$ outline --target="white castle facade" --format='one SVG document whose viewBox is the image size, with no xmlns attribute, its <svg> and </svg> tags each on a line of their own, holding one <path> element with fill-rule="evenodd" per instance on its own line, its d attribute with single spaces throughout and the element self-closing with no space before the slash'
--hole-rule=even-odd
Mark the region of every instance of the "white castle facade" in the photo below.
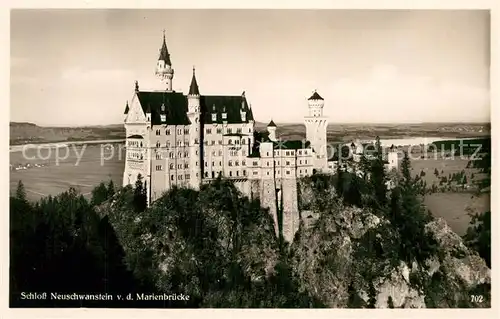
<svg viewBox="0 0 500 319">
<path fill-rule="evenodd" d="M 134 184 L 140 173 L 147 191 L 148 204 L 156 200 L 166 191 L 174 186 L 198 189 L 202 183 L 208 182 L 220 176 L 233 180 L 238 189 L 247 196 L 260 199 L 263 206 L 268 207 L 277 225 L 277 205 L 283 210 L 283 236 L 290 242 L 299 224 L 297 193 L 297 178 L 308 176 L 318 172 L 331 172 L 336 168 L 333 160 L 328 161 L 326 132 L 328 120 L 323 114 L 324 100 L 316 91 L 307 101 L 308 112 L 304 119 L 306 130 L 306 141 L 281 141 L 277 136 L 275 123 L 271 120 L 265 133 L 256 132 L 254 115 L 244 92 L 239 95 L 200 95 L 194 68 L 188 95 L 172 90 L 174 72 L 164 36 L 155 72 L 163 88 L 155 91 L 140 91 L 137 81 L 131 103 L 127 103 L 125 110 L 126 154 L 123 185 Z"/>
</svg>

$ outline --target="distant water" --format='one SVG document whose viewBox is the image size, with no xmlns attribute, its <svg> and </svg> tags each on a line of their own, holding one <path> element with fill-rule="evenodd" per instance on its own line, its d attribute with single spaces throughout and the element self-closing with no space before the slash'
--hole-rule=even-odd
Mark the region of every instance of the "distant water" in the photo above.
<svg viewBox="0 0 500 319">
<path fill-rule="evenodd" d="M 448 140 L 466 140 L 475 139 L 478 137 L 469 137 L 465 138 L 449 137 L 410 137 L 412 138 L 394 139 L 381 139 L 380 142 L 383 147 L 389 147 L 392 145 L 399 146 L 414 145 L 427 144 L 431 144 L 434 142 Z M 360 140 L 360 142 L 365 143 L 375 142 L 375 139 L 371 140 Z"/>
<path fill-rule="evenodd" d="M 36 148 L 34 147 L 43 148 L 52 148 L 67 147 L 71 145 L 95 144 L 120 143 L 125 142 L 125 139 L 115 139 L 113 140 L 102 140 L 80 141 L 63 142 L 49 143 L 44 143 L 36 144 L 29 143 L 20 145 L 16 145 L 10 146 L 10 152 L 19 152 L 23 150 L 23 148 Z"/>
</svg>

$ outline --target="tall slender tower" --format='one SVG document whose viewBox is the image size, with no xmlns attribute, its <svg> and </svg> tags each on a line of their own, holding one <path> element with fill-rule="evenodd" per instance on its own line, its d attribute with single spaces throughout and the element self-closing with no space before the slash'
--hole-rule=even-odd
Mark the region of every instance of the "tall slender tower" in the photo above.
<svg viewBox="0 0 500 319">
<path fill-rule="evenodd" d="M 157 62 L 156 71 L 155 73 L 160 79 L 165 86 L 165 91 L 172 92 L 172 82 L 174 74 L 174 69 L 172 68 L 172 64 L 170 59 L 170 55 L 167 48 L 165 35 L 165 31 L 163 31 L 163 42 L 162 46 L 160 50 L 160 54 L 159 58 Z"/>
<path fill-rule="evenodd" d="M 193 73 L 189 91 L 187 96 L 188 104 L 188 110 L 187 114 L 191 123 L 190 128 L 190 142 L 189 146 L 190 156 L 190 167 L 196 171 L 190 179 L 190 186 L 195 189 L 198 189 L 202 179 L 201 169 L 202 165 L 198 166 L 195 164 L 203 162 L 202 133 L 203 127 L 202 129 L 200 118 L 201 113 L 200 108 L 200 95 L 195 73 L 195 69 L 193 66 Z"/>
<path fill-rule="evenodd" d="M 326 131 L 328 123 L 328 119 L 323 114 L 324 100 L 315 90 L 313 94 L 308 100 L 308 104 L 309 114 L 304 118 L 306 129 L 306 138 L 311 144 L 314 154 L 314 158 L 313 160 L 316 167 L 321 170 L 327 170 L 327 146 Z"/>
</svg>

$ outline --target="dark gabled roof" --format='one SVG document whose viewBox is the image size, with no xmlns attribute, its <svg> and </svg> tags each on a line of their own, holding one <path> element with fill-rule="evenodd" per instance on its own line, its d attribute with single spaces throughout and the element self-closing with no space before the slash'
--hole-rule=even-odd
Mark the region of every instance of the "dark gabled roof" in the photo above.
<svg viewBox="0 0 500 319">
<path fill-rule="evenodd" d="M 129 140 L 130 138 L 135 139 L 142 139 L 144 138 L 140 135 L 132 135 L 127 137 Z"/>
<path fill-rule="evenodd" d="M 240 96 L 200 96 L 200 103 L 203 119 L 205 124 L 220 123 L 227 121 L 228 124 L 235 123 L 247 123 L 251 120 L 253 120 L 253 115 L 251 109 L 247 106 L 247 102 L 244 96 L 238 95 Z M 246 117 L 245 121 L 242 120 L 240 111 L 246 111 Z M 222 114 L 224 110 L 227 115 L 225 120 L 222 118 Z M 212 115 L 213 113 L 217 114 L 215 121 L 212 121 Z"/>
<path fill-rule="evenodd" d="M 165 36 L 165 31 L 163 34 L 163 42 L 162 47 L 160 51 L 160 55 L 159 60 L 164 60 L 166 65 L 171 65 L 170 55 L 167 48 Z"/>
<path fill-rule="evenodd" d="M 195 75 L 195 70 L 193 67 L 193 71 L 192 80 L 190 86 L 189 95 L 200 95 L 199 90 Z"/>
<path fill-rule="evenodd" d="M 140 103 L 145 113 L 150 112 L 152 124 L 157 125 L 163 124 L 170 125 L 189 125 L 191 123 L 187 115 L 188 107 L 187 97 L 180 92 L 170 92 L 159 91 L 155 92 L 136 92 Z M 225 121 L 230 124 L 235 123 L 247 123 L 253 119 L 252 111 L 247 105 L 246 98 L 239 96 L 200 96 L 201 116 L 205 124 L 222 123 Z M 163 114 L 161 110 L 162 105 L 165 105 L 166 122 L 161 122 L 160 114 Z M 240 110 L 246 111 L 246 120 L 242 121 Z M 215 105 L 216 121 L 212 121 L 212 115 Z M 227 119 L 223 121 L 222 117 L 223 109 L 227 115 Z"/>
<path fill-rule="evenodd" d="M 269 124 L 268 123 L 267 127 L 276 127 L 276 125 L 272 119 Z"/>
<path fill-rule="evenodd" d="M 176 92 L 138 92 L 137 95 L 144 112 L 151 111 L 151 119 L 152 125 L 158 125 L 162 124 L 171 125 L 186 125 L 190 124 L 187 114 L 188 109 L 187 98 L 182 93 Z M 161 122 L 161 116 L 160 118 L 162 104 L 165 105 L 166 122 Z"/>
<path fill-rule="evenodd" d="M 325 100 L 315 91 L 313 94 L 308 100 Z"/>
<path fill-rule="evenodd" d="M 129 106 L 128 101 L 127 101 L 125 109 L 124 114 L 128 114 L 129 110 Z"/>
<path fill-rule="evenodd" d="M 273 142 L 274 148 L 279 149 L 294 149 L 292 150 L 310 148 L 310 142 L 305 140 L 305 144 L 302 140 L 290 140 L 288 141 L 277 141 Z"/>
</svg>

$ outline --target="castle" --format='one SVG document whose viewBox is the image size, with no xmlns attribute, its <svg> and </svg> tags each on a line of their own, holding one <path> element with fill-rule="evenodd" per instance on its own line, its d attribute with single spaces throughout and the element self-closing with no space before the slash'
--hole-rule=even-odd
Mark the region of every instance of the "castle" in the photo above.
<svg viewBox="0 0 500 319">
<path fill-rule="evenodd" d="M 264 133 L 255 131 L 254 114 L 244 92 L 239 95 L 202 95 L 199 90 L 194 67 L 188 95 L 172 90 L 174 73 L 164 34 L 155 73 L 162 86 L 162 90 L 150 91 L 141 91 L 136 80 L 134 96 L 125 108 L 126 154 L 123 185 L 134 184 L 140 174 L 143 178 L 149 205 L 174 185 L 198 189 L 202 183 L 208 182 L 220 176 L 231 179 L 239 190 L 247 196 L 260 199 L 262 205 L 268 208 L 274 219 L 276 231 L 278 223 L 277 210 L 283 211 L 283 237 L 290 242 L 299 224 L 297 193 L 297 178 L 309 176 L 317 172 L 332 172 L 335 168 L 335 161 L 328 160 L 326 131 L 328 120 L 323 114 L 324 100 L 316 91 L 307 100 L 308 113 L 304 118 L 307 142 L 299 140 L 281 140 L 277 137 L 275 124 L 271 119 Z"/>
</svg>

